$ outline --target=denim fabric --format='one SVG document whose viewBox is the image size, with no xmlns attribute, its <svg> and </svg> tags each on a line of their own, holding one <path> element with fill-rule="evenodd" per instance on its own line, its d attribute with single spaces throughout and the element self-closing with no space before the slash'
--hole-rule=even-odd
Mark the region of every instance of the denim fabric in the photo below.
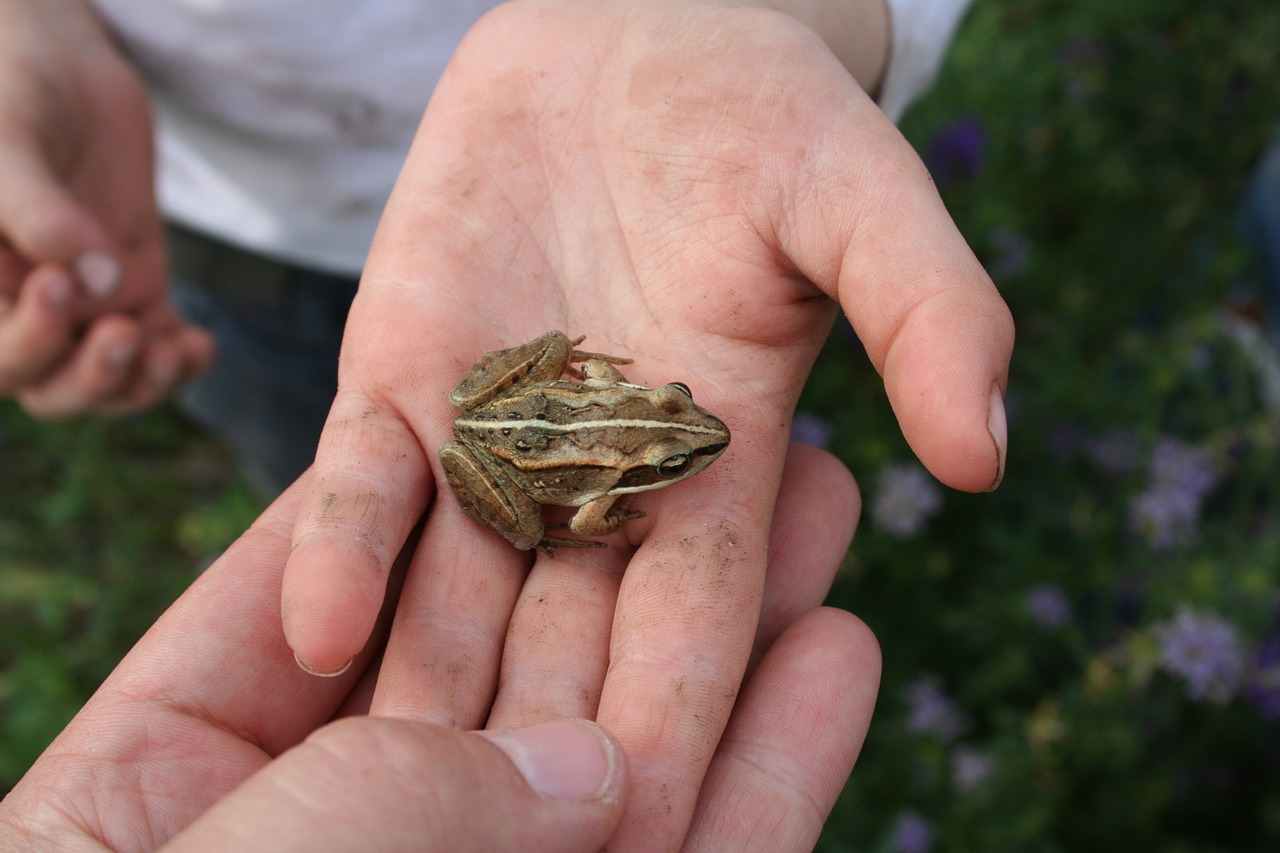
<svg viewBox="0 0 1280 853">
<path fill-rule="evenodd" d="M 1268 309 L 1268 332 L 1273 344 L 1280 344 L 1280 131 L 1277 131 L 1252 178 L 1243 202 L 1243 218 L 1246 235 L 1259 260 L 1263 279 L 1263 299 Z"/>
<path fill-rule="evenodd" d="M 219 288 L 216 282 L 197 285 L 180 281 L 173 284 L 174 303 L 189 320 L 209 330 L 218 340 L 218 352 L 210 371 L 178 392 L 178 405 L 198 423 L 228 444 L 235 452 L 246 477 L 264 497 L 275 497 L 310 465 L 336 389 L 338 354 L 345 321 L 358 281 L 296 268 L 278 280 L 248 292 L 242 287 Z"/>
</svg>

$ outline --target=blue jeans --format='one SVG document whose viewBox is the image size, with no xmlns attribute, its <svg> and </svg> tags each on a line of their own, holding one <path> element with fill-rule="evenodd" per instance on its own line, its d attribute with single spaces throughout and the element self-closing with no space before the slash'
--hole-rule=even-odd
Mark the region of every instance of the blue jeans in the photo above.
<svg viewBox="0 0 1280 853">
<path fill-rule="evenodd" d="M 1280 343 L 1280 131 L 1277 131 L 1250 181 L 1243 203 L 1243 218 L 1246 236 L 1254 250 L 1260 263 L 1262 277 L 1263 299 L 1268 309 L 1268 332 L 1273 343 Z"/>
<path fill-rule="evenodd" d="M 219 348 L 210 371 L 181 388 L 177 400 L 182 411 L 232 448 L 248 481 L 265 497 L 275 497 L 312 463 L 318 440 L 336 390 L 338 354 L 346 317 L 357 287 L 357 279 L 284 265 L 213 243 L 190 232 L 170 234 L 170 252 L 175 275 L 172 291 L 177 308 L 191 321 L 213 333 Z"/>
</svg>

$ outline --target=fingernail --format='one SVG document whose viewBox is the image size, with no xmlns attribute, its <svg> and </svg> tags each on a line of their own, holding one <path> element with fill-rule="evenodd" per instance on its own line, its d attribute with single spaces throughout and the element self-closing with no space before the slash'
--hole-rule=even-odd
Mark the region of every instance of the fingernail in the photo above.
<svg viewBox="0 0 1280 853">
<path fill-rule="evenodd" d="M 989 490 L 993 491 L 998 488 L 1003 479 L 1007 454 L 1007 420 L 1002 393 L 998 384 L 993 384 L 989 405 L 988 420 L 988 431 L 995 445 L 997 456 L 997 469 L 996 476 Z"/>
<path fill-rule="evenodd" d="M 99 298 L 110 297 L 118 288 L 121 276 L 121 267 L 118 261 L 103 250 L 89 250 L 75 260 L 75 273 L 89 295 Z"/>
<path fill-rule="evenodd" d="M 336 677 L 345 673 L 352 665 L 354 658 L 350 659 L 338 669 L 331 671 L 324 671 L 307 664 L 295 653 L 295 660 L 298 666 L 306 672 L 314 676 L 328 678 Z"/>
<path fill-rule="evenodd" d="M 556 799 L 586 801 L 599 799 L 608 793 L 612 786 L 620 764 L 618 747 L 599 725 L 585 720 L 560 720 L 520 729 L 482 733 L 508 756 L 533 790 L 543 796 Z"/>
</svg>

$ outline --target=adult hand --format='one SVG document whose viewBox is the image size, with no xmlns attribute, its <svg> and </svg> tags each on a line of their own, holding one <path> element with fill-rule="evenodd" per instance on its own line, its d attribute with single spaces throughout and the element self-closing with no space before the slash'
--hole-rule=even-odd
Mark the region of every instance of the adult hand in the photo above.
<svg viewBox="0 0 1280 853">
<path fill-rule="evenodd" d="M 506 662 L 524 657 L 554 672 L 569 656 L 606 674 L 599 695 L 563 683 L 565 697 L 618 736 L 631 761 L 633 792 L 611 849 L 676 849 L 684 836 L 706 768 L 728 719 L 755 636 L 790 418 L 801 387 L 839 304 L 849 316 L 879 371 L 908 441 L 937 477 L 958 489 L 992 489 L 1002 473 L 1005 438 L 1001 398 L 1014 333 L 1006 307 L 949 218 L 919 158 L 817 36 L 795 18 L 735 5 L 526 0 L 502 6 L 472 30 L 440 83 L 384 216 L 347 329 L 337 397 L 325 430 L 284 580 L 282 605 L 286 638 L 303 663 L 317 672 L 337 672 L 364 646 L 380 607 L 392 561 L 428 506 L 425 534 L 413 557 L 375 703 L 466 728 L 484 721 L 478 690 L 500 678 L 497 712 L 510 679 Z M 587 348 L 635 358 L 627 377 L 646 386 L 680 379 L 734 431 L 729 452 L 699 477 L 639 501 L 648 516 L 623 528 L 634 550 L 559 552 L 554 560 L 522 554 L 465 519 L 441 481 L 435 452 L 449 437 L 448 391 L 480 353 L 523 342 L 551 328 L 587 337 Z M 555 641 L 564 625 L 590 622 L 593 641 L 579 646 Z M 508 631 L 511 610 L 525 613 L 526 632 Z"/>
<path fill-rule="evenodd" d="M 602 849 L 623 812 L 628 786 L 627 760 L 615 739 L 600 727 L 581 720 L 522 721 L 496 708 L 487 733 L 468 733 L 407 717 L 365 716 L 378 672 L 375 650 L 337 679 L 315 679 L 296 667 L 276 617 L 280 577 L 302 488 L 288 491 L 154 626 L 0 806 L 0 847 L 139 850 L 169 844 L 173 850 L 465 850 L 592 851 Z M 720 744 L 706 744 L 713 757 L 684 850 L 806 850 L 847 776 L 867 729 L 878 681 L 879 659 L 873 637 L 848 614 L 814 607 L 830 579 L 851 520 L 811 534 L 797 526 L 779 536 L 772 559 L 774 577 L 758 643 L 760 654 Z M 846 507 L 857 495 L 836 462 L 817 450 L 798 448 L 792 458 L 782 505 L 787 512 L 820 516 L 829 492 Z M 561 707 L 559 686 L 583 675 L 569 667 L 541 685 L 541 710 Z M 528 630 L 528 618 L 517 613 L 512 630 Z"/>
<path fill-rule="evenodd" d="M 184 324 L 168 300 L 162 233 L 153 192 L 152 127 L 144 90 L 82 0 L 31 3 L 20 0 L 0 0 L 0 393 L 13 394 L 33 414 L 50 418 L 94 410 L 118 413 L 144 407 L 163 397 L 179 381 L 202 370 L 212 356 L 212 340 L 206 333 Z"/>
</svg>

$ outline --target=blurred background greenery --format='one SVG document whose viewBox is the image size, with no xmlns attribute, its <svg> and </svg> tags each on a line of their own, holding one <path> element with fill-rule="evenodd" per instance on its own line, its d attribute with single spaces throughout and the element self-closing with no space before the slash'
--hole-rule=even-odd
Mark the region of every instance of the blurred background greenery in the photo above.
<svg viewBox="0 0 1280 853">
<path fill-rule="evenodd" d="M 1277 359 L 1265 329 L 1280 311 L 1240 227 L 1241 195 L 1280 120 L 1280 4 L 1267 0 L 1199 4 L 1150 0 L 978 0 L 963 26 L 937 88 L 907 116 L 902 129 L 925 156 L 953 214 L 1013 308 L 1019 335 L 1009 394 L 1010 452 L 1006 481 L 996 494 L 973 496 L 944 491 L 913 462 L 856 339 L 841 321 L 807 387 L 795 433 L 839 453 L 861 481 L 866 501 L 863 525 L 831 600 L 865 618 L 881 640 L 886 662 L 881 700 L 862 759 L 822 838 L 823 851 L 1074 850 L 1248 851 L 1280 848 L 1280 491 Z M 255 517 L 260 508 L 224 453 L 166 409 L 127 421 L 37 425 L 7 402 L 0 405 L 0 790 L 7 790 L 163 608 Z"/>
</svg>

